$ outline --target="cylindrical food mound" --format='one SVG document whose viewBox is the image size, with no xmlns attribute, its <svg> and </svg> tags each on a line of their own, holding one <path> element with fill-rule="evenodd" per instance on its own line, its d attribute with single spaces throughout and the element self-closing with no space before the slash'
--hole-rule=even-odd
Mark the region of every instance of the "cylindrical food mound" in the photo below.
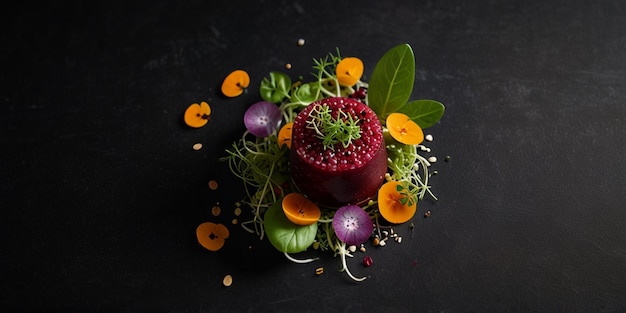
<svg viewBox="0 0 626 313">
<path fill-rule="evenodd" d="M 325 207 L 338 207 L 348 204 L 361 205 L 376 195 L 378 189 L 382 183 L 387 169 L 387 154 L 383 136 L 382 127 L 375 113 L 366 105 L 354 99 L 336 97 L 322 99 L 311 104 L 298 114 L 294 122 L 292 134 L 292 145 L 290 153 L 290 173 L 293 183 L 298 190 L 311 200 Z M 316 130 L 308 125 L 307 120 L 314 107 L 327 105 L 333 113 L 335 118 L 339 115 L 339 111 L 350 115 L 357 120 L 361 129 L 360 138 L 354 140 L 345 147 L 340 142 L 331 147 L 325 147 Z"/>
</svg>

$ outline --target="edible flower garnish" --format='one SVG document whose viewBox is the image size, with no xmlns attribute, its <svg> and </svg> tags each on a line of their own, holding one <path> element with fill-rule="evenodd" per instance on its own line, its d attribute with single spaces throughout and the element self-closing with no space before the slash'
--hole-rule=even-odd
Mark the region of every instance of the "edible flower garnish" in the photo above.
<svg viewBox="0 0 626 313">
<path fill-rule="evenodd" d="M 310 200 L 306 198 L 301 194 L 296 192 L 285 195 L 282 201 L 282 205 L 283 211 L 288 219 L 293 223 L 297 225 L 309 225 L 315 223 L 320 219 L 321 211 L 317 205 Z"/>
<path fill-rule="evenodd" d="M 339 239 L 349 245 L 358 245 L 367 241 L 370 236 L 371 236 L 373 228 L 373 224 L 368 213 L 360 207 L 355 205 L 347 205 L 340 208 L 335 212 L 332 223 L 335 233 Z"/>
<path fill-rule="evenodd" d="M 400 113 L 391 113 L 386 120 L 386 125 L 391 136 L 396 140 L 401 143 L 409 145 L 414 145 L 422 143 L 424 139 L 424 135 L 422 130 L 419 125 L 410 119 L 406 114 Z"/>
<path fill-rule="evenodd" d="M 204 222 L 197 227 L 196 232 L 197 238 L 199 243 L 205 248 L 211 251 L 216 251 L 220 249 L 224 246 L 226 240 L 229 236 L 229 231 L 227 227 L 222 224 L 218 224 L 210 222 Z"/>
<path fill-rule="evenodd" d="M 378 196 L 378 205 L 379 211 L 382 217 L 389 222 L 397 224 L 404 223 L 410 220 L 415 215 L 417 204 L 417 199 L 415 194 L 411 192 L 406 185 L 398 181 L 388 181 L 379 189 Z"/>
<path fill-rule="evenodd" d="M 338 82 L 341 86 L 348 87 L 354 86 L 360 79 L 362 75 L 364 70 L 364 66 L 362 61 L 358 58 L 354 57 L 346 57 L 340 61 L 337 65 L 336 70 L 336 74 Z"/>
<path fill-rule="evenodd" d="M 332 222 L 334 233 L 341 242 L 335 246 L 335 249 L 342 259 L 342 269 L 346 271 L 347 275 L 355 281 L 361 281 L 365 279 L 365 277 L 359 278 L 354 277 L 349 270 L 346 261 L 346 256 L 353 257 L 346 248 L 346 245 L 357 245 L 367 241 L 370 236 L 372 235 L 373 227 L 372 221 L 368 213 L 360 207 L 355 205 L 347 205 L 338 209 L 335 213 Z"/>
<path fill-rule="evenodd" d="M 275 104 L 265 101 L 260 101 L 249 107 L 244 116 L 244 123 L 249 132 L 258 137 L 265 137 L 270 135 L 277 129 L 281 122 L 281 112 Z"/>
<path fill-rule="evenodd" d="M 280 148 L 284 145 L 286 145 L 290 150 L 291 146 L 292 138 L 293 122 L 290 122 L 282 126 L 278 134 L 278 144 Z"/>
<path fill-rule="evenodd" d="M 226 76 L 221 86 L 221 90 L 224 95 L 228 97 L 236 97 L 242 94 L 247 87 L 248 87 L 250 83 L 250 79 L 249 75 L 246 71 L 242 70 L 235 70 Z"/>
<path fill-rule="evenodd" d="M 199 128 L 207 124 L 210 118 L 211 112 L 211 108 L 207 102 L 201 102 L 200 104 L 196 103 L 189 105 L 185 111 L 184 116 L 184 120 L 187 125 L 194 128 Z"/>
</svg>

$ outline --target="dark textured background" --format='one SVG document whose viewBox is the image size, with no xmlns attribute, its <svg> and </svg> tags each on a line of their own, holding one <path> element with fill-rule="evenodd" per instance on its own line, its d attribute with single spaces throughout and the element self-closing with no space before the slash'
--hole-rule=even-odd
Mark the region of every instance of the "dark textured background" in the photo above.
<svg viewBox="0 0 626 313">
<path fill-rule="evenodd" d="M 14 5 L 3 9 L 1 25 L 0 194 L 0 309 L 37 312 L 361 312 L 626 312 L 626 173 L 624 139 L 626 135 L 626 4 L 621 1 L 459 1 L 227 1 L 72 2 L 68 1 Z M 415 51 L 417 70 L 413 99 L 432 98 L 445 103 L 447 110 L 441 122 L 427 131 L 434 134 L 433 155 L 452 158 L 450 162 L 436 162 L 432 189 L 440 200 L 421 202 L 412 236 L 406 225 L 398 228 L 405 241 L 368 251 L 376 263 L 370 268 L 361 267 L 359 258 L 349 260 L 353 273 L 370 277 L 357 285 L 337 271 L 340 260 L 327 253 L 316 264 L 292 264 L 268 245 L 230 224 L 235 201 L 242 197 L 241 185 L 218 160 L 243 131 L 242 116 L 247 106 L 259 99 L 255 87 L 268 72 L 292 64 L 289 75 L 309 77 L 312 61 L 340 47 L 342 54 L 363 58 L 367 76 L 382 53 L 399 43 L 409 43 Z M 224 249 L 214 254 L 200 247 L 195 238 L 195 227 L 206 220 L 227 223 L 232 233 Z M 219 85 L 227 73 L 239 67 L 251 73 L 253 89 L 241 97 L 229 100 L 220 96 Z M 210 123 L 201 129 L 190 129 L 182 124 L 182 113 L 190 103 L 208 101 L 214 110 Z M 210 208 L 219 201 L 224 211 L 218 219 L 210 215 Z M 220 282 L 225 274 L 233 274 L 234 284 L 226 289 Z M 208 190 L 206 183 L 215 178 L 221 185 L 217 191 Z M 319 265 L 327 270 L 318 278 L 312 273 Z M 205 146 L 200 152 L 190 149 L 198 141 Z M 420 217 L 427 209 L 433 211 L 430 219 Z M 301 48 L 296 43 L 300 37 L 307 41 Z"/>
</svg>

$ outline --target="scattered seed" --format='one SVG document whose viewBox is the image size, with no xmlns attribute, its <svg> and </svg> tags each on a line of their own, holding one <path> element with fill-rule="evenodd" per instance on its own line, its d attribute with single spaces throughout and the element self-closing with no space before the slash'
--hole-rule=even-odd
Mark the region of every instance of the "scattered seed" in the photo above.
<svg viewBox="0 0 626 313">
<path fill-rule="evenodd" d="M 303 46 L 305 44 L 305 40 L 301 38 L 297 41 L 298 46 Z"/>
<path fill-rule="evenodd" d="M 234 218 L 232 220 L 232 224 L 234 225 L 238 224 L 238 219 Z"/>
<path fill-rule="evenodd" d="M 449 155 L 445 157 L 444 161 L 447 162 L 451 161 L 451 157 Z"/>
<path fill-rule="evenodd" d="M 203 148 L 202 147 L 203 145 L 201 143 L 197 143 L 192 146 L 193 150 L 197 151 Z"/>
<path fill-rule="evenodd" d="M 216 190 L 218 188 L 218 184 L 217 181 L 213 180 L 212 180 L 210 181 L 209 181 L 208 185 L 211 190 Z"/>
<path fill-rule="evenodd" d="M 359 250 L 361 250 L 359 251 L 363 253 L 366 252 L 366 249 L 364 245 L 361 245 Z"/>
<path fill-rule="evenodd" d="M 363 259 L 363 265 L 366 267 L 370 267 L 373 263 L 373 259 L 369 256 L 365 256 Z"/>
<path fill-rule="evenodd" d="M 230 274 L 226 275 L 223 279 L 223 285 L 227 287 L 228 287 L 232 285 L 233 279 L 231 275 Z"/>
<path fill-rule="evenodd" d="M 431 142 L 429 141 L 433 141 L 433 136 L 431 134 L 427 134 L 425 137 L 425 140 Z"/>
<path fill-rule="evenodd" d="M 431 211 L 429 210 L 424 213 L 424 218 L 427 218 L 431 216 Z"/>
<path fill-rule="evenodd" d="M 397 243 L 401 243 L 402 241 L 402 237 L 398 236 L 400 237 L 396 237 L 395 240 Z"/>
<path fill-rule="evenodd" d="M 437 160 L 438 159 L 434 156 L 432 156 L 428 158 L 428 161 L 431 163 L 435 163 Z"/>
<path fill-rule="evenodd" d="M 323 274 L 324 270 L 324 268 L 322 267 L 318 267 L 320 268 L 316 268 L 315 273 L 315 274 L 319 276 L 319 275 Z"/>
<path fill-rule="evenodd" d="M 353 253 L 354 252 L 355 252 L 357 248 L 356 247 L 355 245 L 350 245 L 348 248 L 349 251 Z"/>
<path fill-rule="evenodd" d="M 243 210 L 239 207 L 238 207 L 236 208 L 235 208 L 234 212 L 235 216 L 237 216 L 241 215 L 242 211 Z"/>
<path fill-rule="evenodd" d="M 312 246 L 314 250 L 318 250 L 320 246 L 320 243 L 316 241 L 314 241 Z"/>
<path fill-rule="evenodd" d="M 291 63 L 287 63 L 286 65 L 285 63 L 285 68 L 287 69 L 291 69 L 292 67 Z"/>
<path fill-rule="evenodd" d="M 211 211 L 214 216 L 219 216 L 221 213 L 221 207 L 218 205 L 214 205 L 216 206 L 213 206 Z"/>
<path fill-rule="evenodd" d="M 374 237 L 376 238 L 373 238 L 372 243 L 374 246 L 378 246 L 380 243 L 381 242 L 379 238 L 378 237 Z"/>
<path fill-rule="evenodd" d="M 386 240 L 381 240 L 378 245 L 381 246 L 381 247 L 386 245 Z"/>
</svg>

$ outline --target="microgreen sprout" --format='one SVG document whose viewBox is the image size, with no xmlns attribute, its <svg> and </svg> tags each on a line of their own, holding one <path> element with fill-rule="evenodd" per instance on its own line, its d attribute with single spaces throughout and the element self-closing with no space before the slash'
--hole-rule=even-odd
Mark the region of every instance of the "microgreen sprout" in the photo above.
<svg viewBox="0 0 626 313">
<path fill-rule="evenodd" d="M 410 206 L 414 205 L 417 201 L 415 192 L 416 188 L 412 185 L 411 185 L 406 182 L 402 182 L 396 186 L 396 191 L 398 191 L 402 197 L 399 199 L 400 203 L 406 206 Z"/>
<path fill-rule="evenodd" d="M 361 129 L 359 125 L 359 120 L 344 112 L 340 109 L 337 110 L 337 117 L 333 117 L 332 111 L 328 105 L 319 105 L 313 108 L 307 120 L 307 127 L 315 130 L 317 136 L 322 142 L 325 149 L 333 149 L 334 145 L 340 142 L 344 148 L 350 145 L 352 141 L 361 138 Z"/>
</svg>

